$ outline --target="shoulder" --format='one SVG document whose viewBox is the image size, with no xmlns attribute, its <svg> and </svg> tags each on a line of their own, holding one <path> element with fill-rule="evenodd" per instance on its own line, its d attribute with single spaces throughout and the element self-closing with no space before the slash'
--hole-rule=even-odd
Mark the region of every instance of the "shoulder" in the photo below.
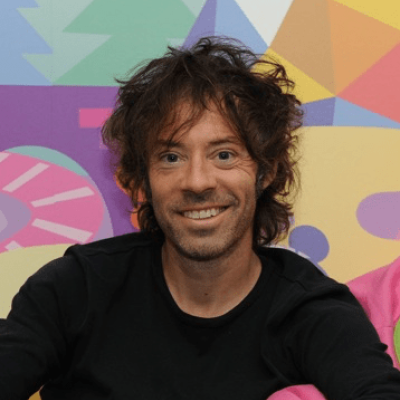
<svg viewBox="0 0 400 400">
<path fill-rule="evenodd" d="M 138 267 L 148 265 L 152 262 L 152 258 L 157 244 L 149 234 L 140 232 L 132 233 L 105 239 L 87 244 L 83 245 L 74 245 L 67 249 L 64 256 L 72 262 L 79 265 L 86 275 L 95 275 L 109 282 L 122 279 L 128 272 L 138 268 Z"/>
<path fill-rule="evenodd" d="M 309 260 L 290 250 L 276 247 L 259 247 L 259 253 L 270 261 L 271 269 L 272 274 L 276 275 L 278 279 L 283 281 L 290 285 L 298 286 L 299 290 L 307 291 L 314 290 L 318 287 L 341 285 L 333 279 L 327 276 Z"/>
<path fill-rule="evenodd" d="M 325 275 L 309 260 L 297 254 L 292 251 L 280 248 L 268 247 L 261 248 L 259 253 L 268 259 L 268 264 L 271 270 L 271 279 L 275 281 L 274 289 L 273 314 L 276 312 L 279 318 L 283 318 L 290 313 L 297 311 L 315 310 L 315 308 L 319 308 L 324 309 L 328 304 L 341 305 L 346 307 L 349 305 L 359 308 L 357 302 L 346 285 L 340 283 Z"/>
<path fill-rule="evenodd" d="M 142 232 L 132 233 L 123 235 L 104 239 L 86 244 L 82 245 L 77 244 L 68 248 L 65 254 L 69 254 L 80 255 L 85 257 L 108 256 L 113 256 L 127 252 L 142 251 L 146 248 L 151 247 L 155 242 L 149 234 Z"/>
<path fill-rule="evenodd" d="M 79 281 L 98 280 L 110 283 L 114 281 L 123 279 L 127 272 L 136 266 L 147 264 L 151 262 L 151 257 L 154 250 L 155 243 L 150 235 L 139 232 L 110 238 L 82 245 L 78 244 L 72 246 L 68 248 L 62 257 L 52 260 L 41 268 L 33 275 L 27 281 L 37 283 L 43 281 L 58 283 L 63 286 L 68 286 L 73 287 Z"/>
</svg>

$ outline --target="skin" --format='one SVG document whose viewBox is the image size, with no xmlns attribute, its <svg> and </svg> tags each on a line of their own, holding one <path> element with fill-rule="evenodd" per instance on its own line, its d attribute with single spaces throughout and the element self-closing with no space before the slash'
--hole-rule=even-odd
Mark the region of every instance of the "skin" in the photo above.
<svg viewBox="0 0 400 400">
<path fill-rule="evenodd" d="M 261 272 L 261 261 L 252 249 L 252 233 L 256 202 L 256 180 L 257 164 L 249 155 L 244 144 L 237 141 L 237 136 L 214 107 L 205 110 L 198 123 L 178 138 L 179 147 L 167 147 L 156 148 L 150 160 L 149 169 L 149 179 L 155 216 L 165 236 L 162 252 L 164 276 L 172 296 L 179 307 L 188 314 L 208 318 L 223 315 L 241 302 L 254 286 Z M 225 211 L 216 217 L 199 222 L 183 216 L 182 210 L 207 209 L 211 205 L 230 206 Z M 211 144 L 216 140 L 236 140 L 236 143 Z M 169 132 L 163 132 L 159 138 L 166 140 L 169 136 Z M 269 185 L 266 179 L 261 186 L 265 188 Z M 184 119 L 184 109 L 180 112 Z"/>
</svg>

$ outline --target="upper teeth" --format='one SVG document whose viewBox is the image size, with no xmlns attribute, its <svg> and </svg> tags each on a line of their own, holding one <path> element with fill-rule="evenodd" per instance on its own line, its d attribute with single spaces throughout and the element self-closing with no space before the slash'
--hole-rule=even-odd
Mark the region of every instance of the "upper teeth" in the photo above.
<svg viewBox="0 0 400 400">
<path fill-rule="evenodd" d="M 196 219 L 210 218 L 211 216 L 215 216 L 221 212 L 222 210 L 223 212 L 223 208 L 219 208 L 217 209 L 213 208 L 211 209 L 204 210 L 198 211 L 190 211 L 184 212 L 184 216 L 189 218 Z"/>
</svg>

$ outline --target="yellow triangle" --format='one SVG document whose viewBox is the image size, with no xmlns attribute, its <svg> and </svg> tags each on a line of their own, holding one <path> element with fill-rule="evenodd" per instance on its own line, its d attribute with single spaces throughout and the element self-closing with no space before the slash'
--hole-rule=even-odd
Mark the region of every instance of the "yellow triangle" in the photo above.
<svg viewBox="0 0 400 400">
<path fill-rule="evenodd" d="M 400 30 L 400 0 L 379 0 L 379 2 L 376 0 L 333 0 L 336 2 L 346 6 L 355 10 L 363 14 L 373 18 L 393 27 Z"/>
<path fill-rule="evenodd" d="M 302 103 L 307 103 L 334 97 L 334 94 L 329 91 L 328 90 L 291 63 L 278 54 L 273 50 L 270 47 L 264 55 L 273 60 L 271 61 L 276 61 L 285 67 L 288 77 L 295 82 L 295 87 L 293 93 Z M 267 68 L 260 65 L 259 67 L 255 68 L 255 72 L 261 72 Z"/>
</svg>

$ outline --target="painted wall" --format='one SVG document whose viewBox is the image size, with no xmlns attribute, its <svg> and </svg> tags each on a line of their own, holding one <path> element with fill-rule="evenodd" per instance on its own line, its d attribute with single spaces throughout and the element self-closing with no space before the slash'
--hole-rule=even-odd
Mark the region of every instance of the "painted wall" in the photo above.
<svg viewBox="0 0 400 400">
<path fill-rule="evenodd" d="M 302 190 L 298 198 L 294 223 L 289 238 L 281 244 L 308 257 L 331 277 L 345 281 L 390 262 L 400 255 L 400 110 L 400 19 L 400 3 L 396 0 L 381 0 L 377 9 L 375 0 L 152 0 L 143 1 L 103 0 L 5 0 L 0 3 L 0 114 L 0 272 L 4 289 L 0 294 L 1 313 L 7 313 L 10 298 L 27 277 L 49 259 L 59 255 L 71 243 L 84 243 L 136 230 L 136 220 L 131 218 L 129 200 L 116 184 L 110 171 L 108 150 L 100 143 L 100 127 L 114 103 L 117 87 L 114 78 L 123 77 L 139 62 L 162 55 L 168 45 L 189 45 L 202 35 L 219 34 L 237 37 L 259 54 L 265 53 L 281 61 L 297 85 L 295 91 L 303 102 L 306 114 L 302 137 Z"/>
<path fill-rule="evenodd" d="M 343 282 L 388 263 L 400 255 L 400 73 L 400 1 L 393 0 L 355 0 L 148 0 L 144 1 L 102 0 L 2 0 L 0 4 L 0 115 L 0 318 L 8 314 L 11 299 L 26 279 L 46 262 L 60 255 L 72 243 L 84 243 L 136 230 L 136 220 L 131 218 L 129 200 L 116 185 L 109 168 L 109 154 L 100 141 L 100 127 L 114 103 L 117 90 L 114 78 L 123 77 L 138 62 L 164 54 L 167 45 L 189 45 L 201 36 L 217 33 L 236 37 L 259 53 L 269 54 L 282 62 L 297 85 L 295 92 L 304 103 L 306 114 L 301 147 L 302 190 L 298 198 L 294 223 L 289 238 L 281 244 L 309 258 L 328 275 Z"/>
</svg>

